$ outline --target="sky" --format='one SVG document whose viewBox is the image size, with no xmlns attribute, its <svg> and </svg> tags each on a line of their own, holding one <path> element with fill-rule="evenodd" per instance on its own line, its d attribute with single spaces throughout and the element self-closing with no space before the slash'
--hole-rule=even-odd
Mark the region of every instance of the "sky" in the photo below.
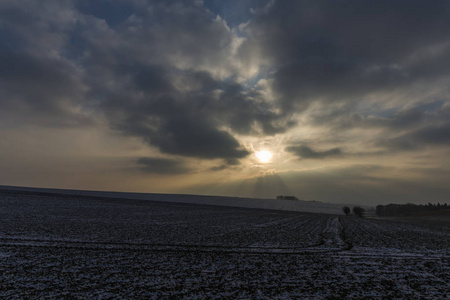
<svg viewBox="0 0 450 300">
<path fill-rule="evenodd" d="M 262 0 L 148 0 L 1 0 L 0 5 L 0 185 L 159 193 L 173 193 L 273 198 L 279 195 L 293 195 L 303 200 L 371 205 L 393 203 L 449 203 L 450 186 L 450 1 L 304 0 L 292 1 Z"/>
</svg>

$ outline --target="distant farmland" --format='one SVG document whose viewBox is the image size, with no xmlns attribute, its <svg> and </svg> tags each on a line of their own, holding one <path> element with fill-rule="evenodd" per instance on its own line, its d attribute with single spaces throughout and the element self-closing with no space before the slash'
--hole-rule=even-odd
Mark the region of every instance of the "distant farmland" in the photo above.
<svg viewBox="0 0 450 300">
<path fill-rule="evenodd" d="M 450 223 L 438 223 L 410 224 L 337 215 L 147 201 L 141 200 L 99 198 L 73 195 L 58 196 L 2 191 L 0 197 L 0 297 L 9 298 L 73 297 L 78 298 L 162 298 L 166 297 L 211 298 L 306 298 L 360 298 L 364 297 L 445 298 L 449 290 L 450 274 Z"/>
</svg>

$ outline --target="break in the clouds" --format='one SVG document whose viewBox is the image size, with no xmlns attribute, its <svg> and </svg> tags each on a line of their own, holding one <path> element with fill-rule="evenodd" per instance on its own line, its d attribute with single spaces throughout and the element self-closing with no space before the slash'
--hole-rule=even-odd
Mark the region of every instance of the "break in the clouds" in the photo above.
<svg viewBox="0 0 450 300">
<path fill-rule="evenodd" d="M 395 163 L 397 176 L 419 181 L 421 176 L 411 179 L 407 171 L 418 166 L 442 172 L 448 171 L 449 131 L 450 37 L 450 6 L 448 1 L 326 1 L 235 0 L 145 1 L 29 0 L 19 1 L 5 0 L 0 2 L 0 131 L 5 140 L 16 142 L 21 151 L 4 150 L 4 159 L 21 164 L 21 155 L 33 156 L 33 147 L 25 147 L 24 137 L 47 136 L 48 148 L 59 143 L 47 134 L 76 136 L 79 149 L 94 148 L 96 155 L 126 164 L 130 157 L 143 157 L 133 164 L 119 170 L 140 169 L 143 177 L 147 174 L 184 175 L 186 180 L 180 180 L 179 188 L 205 181 L 212 187 L 222 181 L 218 174 L 241 180 L 275 174 L 288 182 L 294 171 L 320 169 L 322 175 L 335 164 L 349 167 L 363 165 L 365 158 L 382 168 Z M 271 151 L 273 155 L 268 162 L 258 161 L 254 154 L 258 150 Z M 95 169 L 92 174 L 105 174 Z M 79 152 L 73 160 L 84 156 Z M 8 178 L 8 170 L 0 178 Z M 36 167 L 29 172 L 40 172 Z"/>
</svg>

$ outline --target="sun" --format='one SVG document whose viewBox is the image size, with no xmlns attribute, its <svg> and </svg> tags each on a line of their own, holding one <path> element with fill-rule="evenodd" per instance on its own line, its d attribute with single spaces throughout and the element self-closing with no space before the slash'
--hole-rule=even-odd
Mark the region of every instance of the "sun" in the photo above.
<svg viewBox="0 0 450 300">
<path fill-rule="evenodd" d="M 272 156 L 272 153 L 270 151 L 266 150 L 262 150 L 260 151 L 256 151 L 255 154 L 258 159 L 261 163 L 267 163 L 271 160 Z"/>
</svg>

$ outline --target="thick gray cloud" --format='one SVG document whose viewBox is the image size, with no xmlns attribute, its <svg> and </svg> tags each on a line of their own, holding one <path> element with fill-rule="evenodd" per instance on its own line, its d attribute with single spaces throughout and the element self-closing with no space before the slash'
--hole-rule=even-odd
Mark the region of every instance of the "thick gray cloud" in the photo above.
<svg viewBox="0 0 450 300">
<path fill-rule="evenodd" d="M 17 107 L 20 101 L 30 109 L 17 112 L 26 120 L 33 122 L 32 114 L 39 115 L 50 126 L 61 126 L 63 121 L 69 126 L 92 125 L 91 114 L 105 118 L 113 128 L 127 135 L 137 136 L 163 153 L 211 159 L 216 158 L 239 159 L 249 155 L 232 133 L 249 134 L 263 133 L 272 135 L 283 132 L 295 124 L 291 121 L 283 121 L 285 116 L 275 112 L 257 89 L 249 91 L 234 79 L 234 72 L 228 63 L 234 37 L 223 21 L 218 19 L 198 1 L 153 1 L 145 3 L 139 1 L 117 2 L 107 0 L 94 3 L 87 1 L 55 2 L 49 1 L 47 10 L 36 9 L 37 2 L 31 1 L 30 7 L 16 4 L 12 1 L 3 2 L 1 29 L 5 37 L 0 48 L 3 84 L 0 88 L 4 105 L 8 102 Z M 224 78 L 219 72 L 229 73 Z M 59 13 L 56 17 L 51 12 Z"/>
<path fill-rule="evenodd" d="M 87 41 L 91 54 L 84 58 L 88 72 L 99 75 L 88 78 L 92 87 L 91 94 L 93 98 L 103 98 L 98 107 L 105 115 L 113 127 L 124 133 L 142 137 L 146 142 L 157 147 L 164 153 L 204 158 L 222 158 L 227 159 L 242 158 L 248 155 L 248 151 L 242 148 L 231 133 L 250 134 L 262 132 L 266 134 L 274 134 L 283 132 L 295 123 L 282 121 L 285 115 L 274 112 L 257 90 L 248 91 L 231 78 L 223 79 L 214 75 L 215 69 L 227 59 L 228 53 L 224 53 L 223 48 L 231 43 L 232 35 L 223 24 L 213 18 L 207 10 L 195 5 L 190 8 L 183 5 L 183 10 L 177 6 L 161 2 L 153 6 L 151 11 L 147 14 L 140 12 L 130 18 L 118 27 L 114 34 L 119 42 L 112 44 L 96 42 L 104 36 Z M 98 80 L 99 76 L 112 80 L 119 89 L 111 91 L 110 83 L 103 80 Z M 148 51 L 146 57 L 142 56 L 144 51 Z M 231 132 L 222 128 L 230 128 Z"/>
<path fill-rule="evenodd" d="M 448 75 L 449 58 L 446 50 L 450 41 L 447 31 L 449 9 L 446 1 L 420 2 L 395 2 L 347 1 L 345 5 L 334 1 L 267 1 L 233 2 L 226 5 L 207 0 L 206 7 L 200 1 L 102 1 L 96 2 L 80 1 L 49 1 L 42 9 L 36 1 L 28 1 L 28 5 L 19 5 L 13 1 L 2 1 L 0 28 L 3 38 L 0 48 L 2 106 L 6 109 L 13 107 L 22 119 L 50 126 L 72 126 L 91 125 L 101 116 L 115 129 L 126 135 L 137 136 L 163 153 L 204 158 L 240 159 L 249 154 L 233 135 L 274 135 L 284 133 L 297 124 L 293 116 L 296 111 L 305 109 L 314 99 L 352 101 L 371 92 L 407 86 L 419 80 L 429 80 Z M 257 75 L 268 78 L 275 94 L 270 101 L 262 87 L 250 87 L 237 80 L 240 70 L 230 61 L 257 47 L 268 72 Z M 367 118 L 343 108 L 342 112 L 328 111 L 317 122 L 322 124 L 345 121 L 348 128 L 361 125 L 373 126 L 383 118 Z M 229 11 L 234 7 L 241 11 L 232 22 L 250 22 L 242 28 L 247 38 L 235 57 L 233 53 L 237 37 L 215 13 L 231 19 Z M 421 109 L 401 112 L 386 121 L 392 127 L 408 126 L 424 120 Z"/>
<path fill-rule="evenodd" d="M 426 148 L 432 146 L 450 146 L 450 122 L 442 126 L 429 126 L 412 131 L 394 138 L 387 139 L 383 139 L 378 142 L 378 145 L 394 150 L 418 150 Z"/>
<path fill-rule="evenodd" d="M 231 1 L 165 0 L 142 1 L 108 0 L 90 1 L 86 0 L 0 1 L 0 133 L 14 127 L 16 132 L 27 126 L 34 133 L 74 128 L 86 145 L 98 133 L 98 144 L 107 145 L 109 140 L 133 141 L 133 158 L 145 151 L 162 158 L 149 157 L 140 159 L 136 164 L 151 174 L 177 174 L 187 172 L 185 157 L 220 161 L 204 162 L 197 167 L 215 171 L 227 169 L 242 177 L 281 172 L 285 167 L 294 170 L 295 164 L 287 166 L 284 149 L 310 167 L 324 165 L 319 160 L 328 159 L 327 166 L 359 161 L 369 156 L 381 164 L 393 161 L 391 155 L 405 154 L 398 163 L 400 169 L 425 156 L 428 168 L 447 158 L 430 156 L 448 151 L 450 131 L 449 89 L 450 79 L 450 6 L 448 1 L 381 1 L 357 0 L 343 1 L 323 0 L 276 1 L 266 0 Z M 265 148 L 274 154 L 270 164 L 257 164 L 249 152 Z M 283 189 L 296 184 L 281 184 L 280 177 L 273 178 L 273 183 Z M 305 175 L 320 176 L 320 172 Z M 298 140 L 305 144 L 291 144 Z"/>
<path fill-rule="evenodd" d="M 183 174 L 187 173 L 191 170 L 186 167 L 184 163 L 180 160 L 164 158 L 154 157 L 142 157 L 137 160 L 138 165 L 139 165 L 141 170 L 147 173 L 153 174 L 164 175 Z"/>
<path fill-rule="evenodd" d="M 320 1 L 274 1 L 270 9 L 262 10 L 248 26 L 247 30 L 250 36 L 248 43 L 262 50 L 265 57 L 274 68 L 274 86 L 286 109 L 293 107 L 304 107 L 315 99 L 348 101 L 376 91 L 393 89 L 411 84 L 420 80 L 433 80 L 441 76 L 447 76 L 450 64 L 449 47 L 450 38 L 447 29 L 450 24 L 450 10 L 448 1 L 395 1 L 347 1 L 343 2 L 330 0 Z"/>
<path fill-rule="evenodd" d="M 224 123 L 221 114 L 232 114 L 237 107 L 232 106 L 220 108 L 220 104 L 210 103 L 216 102 L 208 92 L 210 86 L 214 87 L 217 83 L 203 73 L 187 72 L 189 79 L 193 85 L 197 85 L 202 88 L 201 92 L 194 91 L 187 95 L 179 92 L 172 86 L 169 75 L 164 68 L 157 66 L 148 66 L 125 69 L 119 74 L 130 78 L 130 91 L 119 91 L 125 95 L 115 94 L 108 97 L 100 106 L 101 111 L 105 113 L 113 127 L 125 133 L 141 137 L 150 144 L 156 146 L 164 153 L 204 158 L 244 158 L 249 152 L 242 148 L 237 141 L 229 132 L 217 128 Z M 140 95 L 136 97 L 136 91 L 140 91 Z"/>
<path fill-rule="evenodd" d="M 379 134 L 372 134 L 370 145 L 396 151 L 423 150 L 430 147 L 445 146 L 449 146 L 450 142 L 449 138 L 450 134 L 450 109 L 447 107 L 442 107 L 442 102 L 437 101 L 428 105 L 422 105 L 409 109 L 395 112 L 390 116 L 369 116 L 365 117 L 360 114 L 354 113 L 347 113 L 348 110 L 344 109 L 326 113 L 322 115 L 315 116 L 312 121 L 316 124 L 324 124 L 331 125 L 332 131 L 336 132 L 340 132 L 357 128 L 366 130 L 377 129 L 381 130 Z"/>
<path fill-rule="evenodd" d="M 286 151 L 292 153 L 300 158 L 305 159 L 322 159 L 330 157 L 335 157 L 343 155 L 343 153 L 340 148 L 333 148 L 328 150 L 322 151 L 313 150 L 313 149 L 306 145 L 300 145 L 298 146 L 289 146 L 285 148 Z"/>
<path fill-rule="evenodd" d="M 12 1 L 3 1 L 0 5 L 0 34 L 2 38 L 0 42 L 0 106 L 2 113 L 8 113 L 3 118 L 11 118 L 22 123 L 33 123 L 39 125 L 54 127 L 66 127 L 92 125 L 94 121 L 88 113 L 80 110 L 85 100 L 81 95 L 84 87 L 80 77 L 82 72 L 74 62 L 58 55 L 61 45 L 67 36 L 61 32 L 71 27 L 67 19 L 70 15 L 64 16 L 64 4 L 50 1 L 54 8 L 40 7 L 35 1 L 26 1 L 20 4 Z"/>
<path fill-rule="evenodd" d="M 320 112 L 319 114 L 311 116 L 311 123 L 317 126 L 324 124 L 340 131 L 355 128 L 374 128 L 378 127 L 383 128 L 388 128 L 394 131 L 408 128 L 421 126 L 428 122 L 434 122 L 435 113 L 429 113 L 426 109 L 414 108 L 401 111 L 396 111 L 387 116 L 382 116 L 383 112 L 378 112 L 378 115 L 372 115 L 364 116 L 363 114 L 359 113 L 350 105 L 345 106 L 334 110 Z"/>
</svg>

